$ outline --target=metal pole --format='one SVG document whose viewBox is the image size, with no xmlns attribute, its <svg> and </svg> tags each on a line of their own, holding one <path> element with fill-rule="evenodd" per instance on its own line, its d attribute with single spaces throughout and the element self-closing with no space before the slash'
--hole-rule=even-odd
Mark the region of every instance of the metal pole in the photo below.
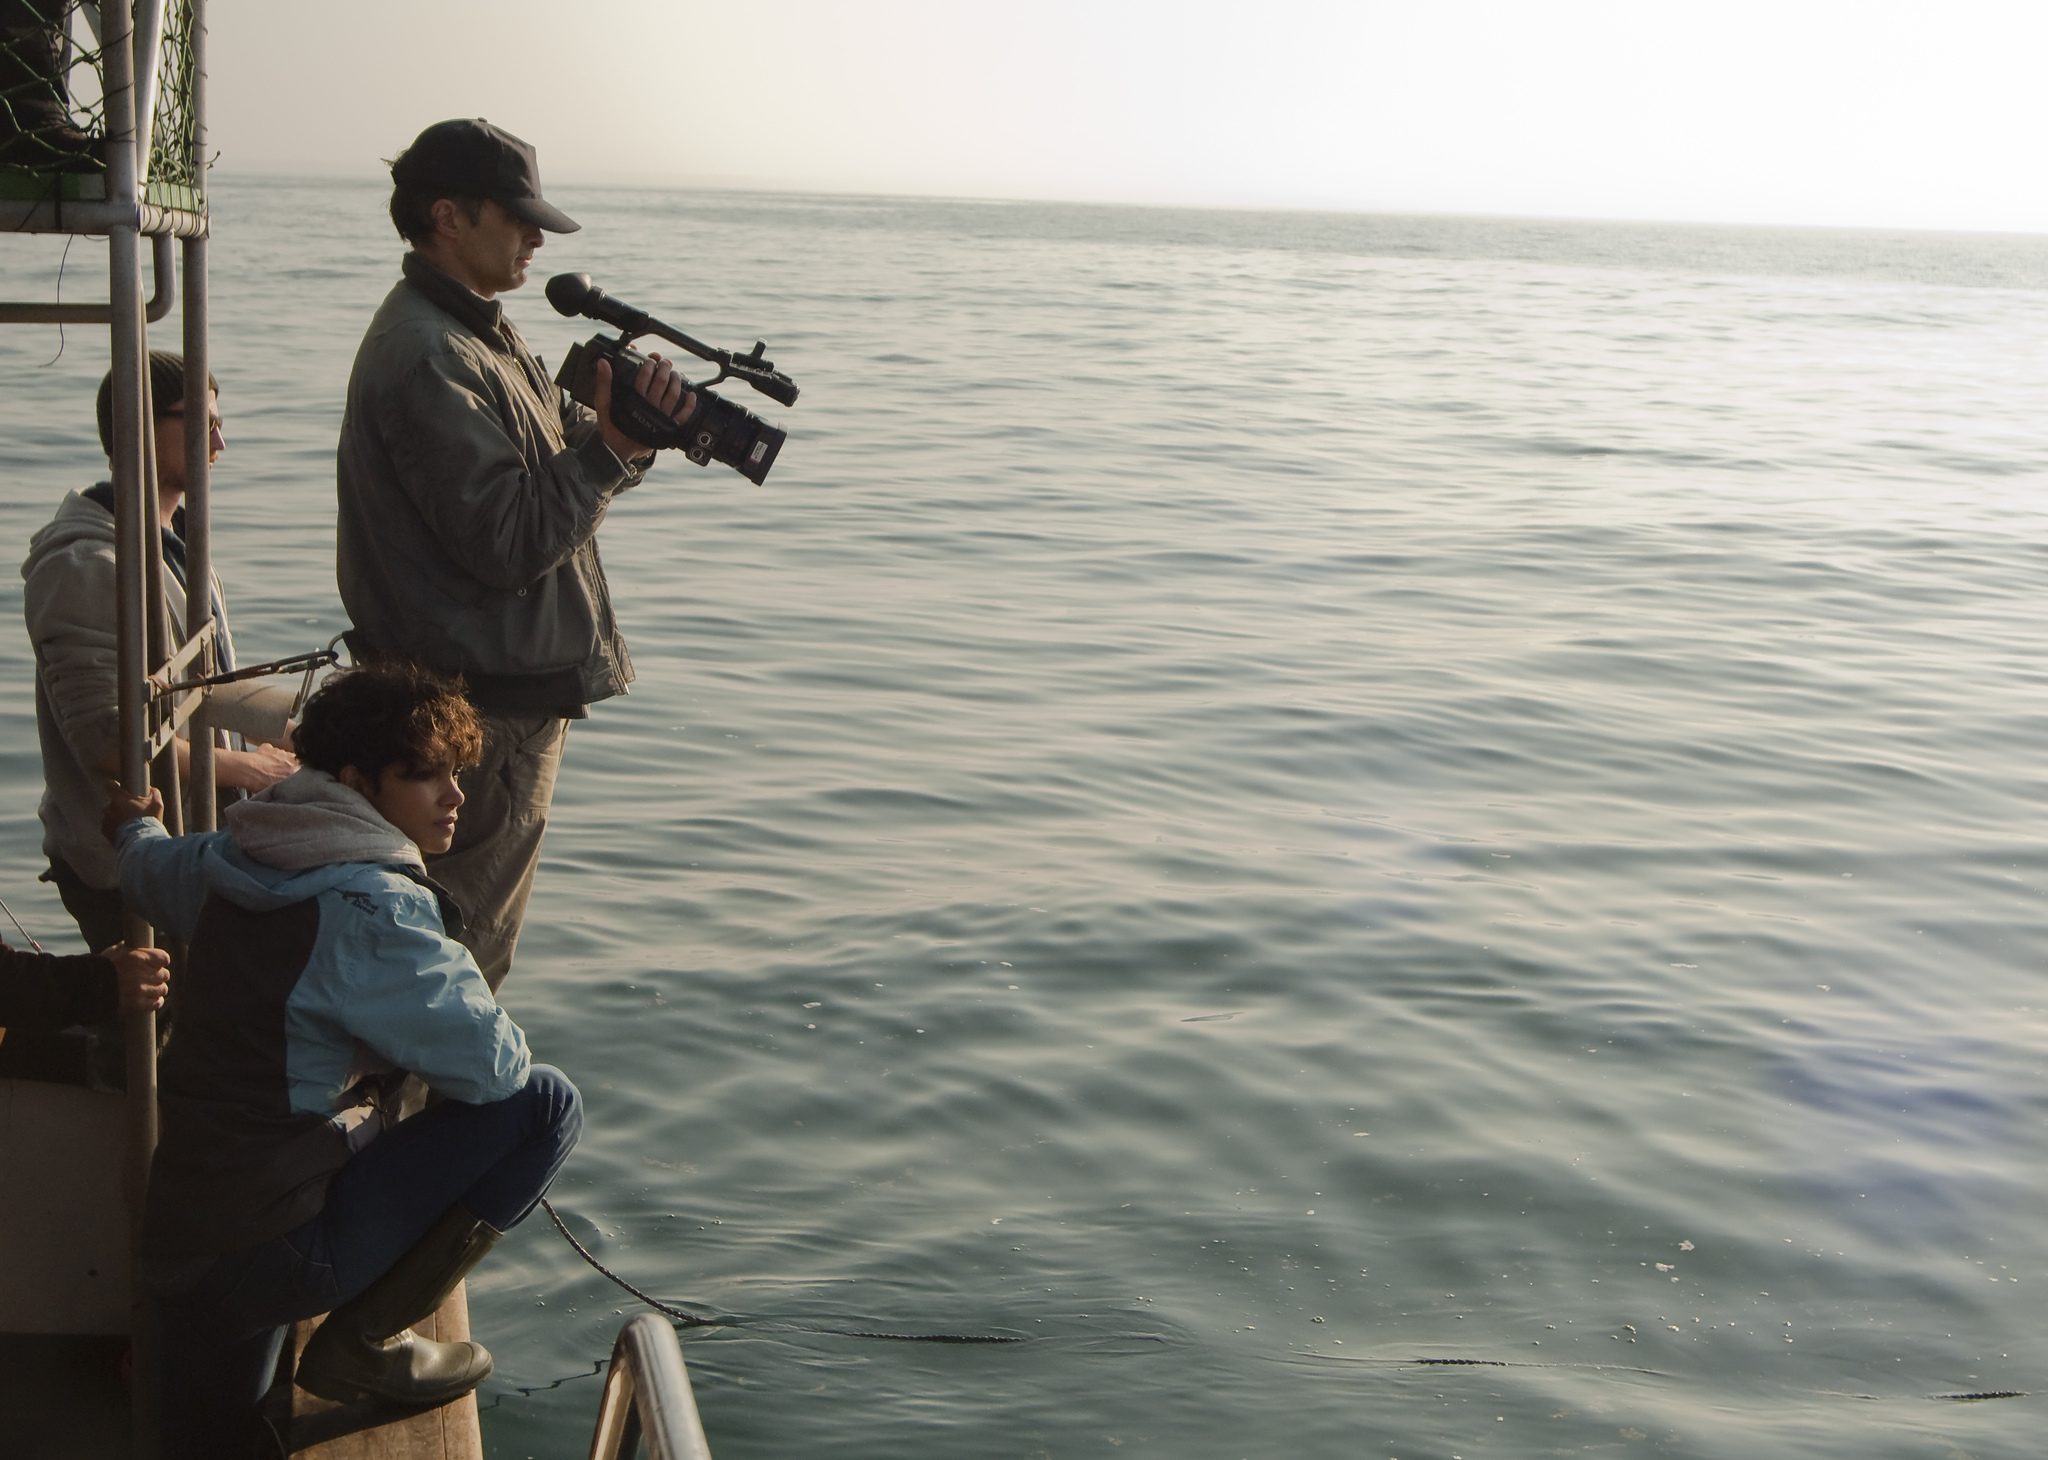
<svg viewBox="0 0 2048 1460">
<path fill-rule="evenodd" d="M 136 173 L 138 186 L 146 185 L 151 171 L 154 117 L 160 88 L 161 56 L 165 0 L 134 0 L 132 54 L 136 141 Z"/>
<path fill-rule="evenodd" d="M 145 501 L 144 340 L 141 305 L 139 239 L 133 226 L 109 230 L 114 396 L 114 470 L 117 528 L 117 655 L 121 783 L 129 795 L 146 794 L 149 770 L 145 762 L 147 650 L 144 597 Z M 106 31 L 107 186 L 111 201 L 134 204 L 136 193 L 132 76 L 128 64 L 130 23 L 126 5 L 108 5 L 104 15 Z M 130 1199 L 139 1220 L 141 1193 L 154 1143 L 154 1102 L 131 1098 Z M 136 1096 L 136 1063 L 147 1056 L 141 1093 L 153 1093 L 154 1017 L 147 1015 L 131 1018 L 131 1036 L 147 1021 L 147 1038 L 129 1040 L 130 1094 Z M 147 925 L 132 917 L 126 931 L 130 939 L 150 937 Z"/>
<path fill-rule="evenodd" d="M 0 302 L 0 323 L 110 324 L 113 316 L 111 304 L 73 304 L 34 302 Z M 154 323 L 167 317 L 176 301 L 176 274 L 173 263 L 173 238 L 165 232 L 151 237 L 155 291 L 146 308 L 146 321 Z"/>
<path fill-rule="evenodd" d="M 148 770 L 144 760 L 146 652 L 143 594 L 145 531 L 144 328 L 138 231 L 133 219 L 109 228 L 114 414 L 113 466 L 116 509 L 116 597 L 120 777 L 123 790 L 132 795 L 146 794 Z M 132 21 L 128 5 L 122 0 L 103 12 L 107 201 L 132 210 L 138 204 Z M 148 1012 L 126 1016 L 125 1027 L 128 1126 L 124 1178 L 134 1244 L 139 1247 L 143 1225 L 143 1206 L 157 1134 L 155 1016 Z M 139 1460 L 152 1460 L 157 1452 L 160 1377 L 153 1312 L 137 1290 L 132 1297 L 135 1383 L 132 1406 L 134 1451 Z M 152 930 L 132 911 L 123 922 L 127 942 L 149 944 Z"/>
<path fill-rule="evenodd" d="M 169 614 L 167 570 L 162 551 L 162 508 L 155 425 L 157 415 L 154 399 L 153 371 L 146 364 L 143 373 L 142 408 L 144 457 L 143 486 L 143 565 L 148 647 L 147 667 L 153 672 L 170 661 L 175 648 Z M 163 796 L 163 823 L 171 835 L 181 835 L 185 828 L 174 735 L 151 765 L 151 781 Z M 145 715 L 145 727 L 154 732 L 153 715 Z"/>
<path fill-rule="evenodd" d="M 644 1313 L 628 1321 L 616 1339 L 589 1453 L 590 1460 L 624 1460 L 639 1453 L 639 1441 L 644 1437 L 649 1460 L 712 1460 L 674 1328 L 657 1315 Z"/>
<path fill-rule="evenodd" d="M 137 208 L 120 209 L 107 201 L 68 201 L 44 197 L 37 199 L 0 199 L 0 232 L 43 232 L 99 236 L 112 227 L 139 223 L 140 231 L 150 234 L 169 232 L 181 238 L 204 231 L 204 220 L 190 211 L 145 202 Z"/>
<path fill-rule="evenodd" d="M 187 589 L 185 629 L 188 637 L 199 633 L 213 619 L 210 516 L 210 470 L 211 402 L 207 391 L 210 368 L 208 322 L 208 238 L 202 235 L 184 240 L 185 478 Z M 210 831 L 216 828 L 216 791 L 213 735 L 207 707 L 203 703 L 189 721 L 191 831 Z M 202 207 L 206 207 L 205 0 L 191 0 L 191 40 L 190 113 L 192 120 L 192 174 Z M 210 651 L 208 673 L 219 663 L 217 652 Z"/>
</svg>

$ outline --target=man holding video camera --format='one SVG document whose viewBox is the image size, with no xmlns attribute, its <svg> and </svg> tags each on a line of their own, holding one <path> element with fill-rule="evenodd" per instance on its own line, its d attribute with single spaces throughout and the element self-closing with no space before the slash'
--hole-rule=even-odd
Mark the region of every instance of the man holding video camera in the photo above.
<svg viewBox="0 0 2048 1460">
<path fill-rule="evenodd" d="M 634 675 L 612 611 L 594 536 L 614 495 L 637 484 L 653 453 L 613 426 L 610 367 L 600 362 L 594 410 L 565 398 L 495 299 L 522 285 L 545 232 L 574 232 L 580 226 L 542 199 L 533 147 L 478 118 L 431 125 L 392 164 L 391 220 L 410 245 L 399 282 L 378 309 L 354 361 L 338 454 L 338 581 L 357 661 L 403 660 L 462 679 L 486 729 L 483 761 L 461 777 L 466 803 L 452 848 L 427 864 L 464 912 L 463 938 L 494 991 L 507 975 L 533 879 L 567 727 L 592 703 L 622 693 Z M 632 384 L 675 422 L 687 418 L 697 399 L 658 355 L 639 369 Z"/>
</svg>

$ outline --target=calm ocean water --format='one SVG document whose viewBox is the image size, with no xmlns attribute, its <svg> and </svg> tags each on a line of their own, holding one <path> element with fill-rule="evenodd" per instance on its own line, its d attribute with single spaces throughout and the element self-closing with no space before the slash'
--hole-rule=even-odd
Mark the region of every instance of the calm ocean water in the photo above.
<svg viewBox="0 0 2048 1460">
<path fill-rule="evenodd" d="M 587 228 L 544 249 L 535 275 L 573 268 L 708 340 L 769 351 L 805 388 L 768 486 L 669 460 L 610 516 L 601 541 L 640 681 L 575 729 L 509 1004 L 536 1046 L 583 1084 L 591 1121 L 555 1199 L 583 1240 L 644 1288 L 745 1322 L 684 1337 L 714 1453 L 742 1457 L 1830 1457 L 2035 1456 L 2048 1396 L 2048 1096 L 2043 744 L 2048 744 L 2048 240 L 588 190 L 563 198 Z M 218 471 L 220 553 L 245 658 L 313 648 L 343 627 L 332 584 L 332 451 L 351 353 L 399 258 L 375 187 L 238 179 L 218 188 L 215 350 L 231 446 Z M 514 1234 L 471 1286 L 476 1325 L 499 1359 L 482 1401 L 494 1457 L 581 1454 L 624 1298 L 537 1220 Z M 106 362 L 103 331 L 0 335 L 8 464 L 0 521 L 18 553 L 66 488 L 95 478 L 90 392 Z M 68 927 L 39 869 L 30 661 L 19 631 L 0 637 L 0 888 L 46 939 Z M 21 239 L 0 256 L 7 296 L 50 298 L 62 245 Z M 579 336 L 531 287 L 510 307 L 551 363 Z M 1020 1335 L 1010 1347 L 941 1347 L 821 1334 L 814 1328 Z M 100 286 L 104 246 L 79 243 L 64 294 Z"/>
</svg>

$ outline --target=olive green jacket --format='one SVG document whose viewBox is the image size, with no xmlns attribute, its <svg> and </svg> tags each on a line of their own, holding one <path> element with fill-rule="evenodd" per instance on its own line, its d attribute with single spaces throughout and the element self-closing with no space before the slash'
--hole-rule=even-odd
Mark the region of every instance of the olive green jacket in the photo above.
<svg viewBox="0 0 2048 1460">
<path fill-rule="evenodd" d="M 354 627 L 349 640 L 358 659 L 398 657 L 465 678 L 478 708 L 503 712 L 579 714 L 582 706 L 624 692 L 634 673 L 613 615 L 594 536 L 614 495 L 641 479 L 602 440 L 594 414 L 556 389 L 496 301 L 486 301 L 415 254 L 408 254 L 402 279 L 378 308 L 355 359 L 339 443 L 337 573 L 340 595 Z"/>
</svg>

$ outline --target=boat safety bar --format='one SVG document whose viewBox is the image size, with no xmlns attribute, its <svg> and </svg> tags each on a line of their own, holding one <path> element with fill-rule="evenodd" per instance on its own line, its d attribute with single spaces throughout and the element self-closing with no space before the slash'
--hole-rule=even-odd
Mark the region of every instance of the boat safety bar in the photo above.
<svg viewBox="0 0 2048 1460">
<path fill-rule="evenodd" d="M 119 228 L 147 236 L 167 234 L 179 238 L 204 237 L 210 227 L 206 213 L 144 201 L 122 203 L 113 201 L 38 199 L 0 201 L 0 232 L 70 234 L 92 236 L 108 235 Z"/>
<path fill-rule="evenodd" d="M 340 656 L 330 648 L 224 672 L 176 680 L 172 678 L 213 645 L 218 621 L 208 619 L 161 668 L 147 678 L 153 727 L 145 746 L 147 758 L 153 761 L 203 706 L 209 691 L 214 687 L 260 677 L 304 673 L 309 678 L 317 669 L 337 663 Z"/>
<path fill-rule="evenodd" d="M 86 303 L 0 302 L 0 323 L 109 324 L 113 317 L 113 304 Z M 149 323 L 159 322 L 169 315 L 177 299 L 177 268 L 174 260 L 173 235 L 165 232 L 151 235 L 155 291 L 146 308 L 146 317 Z"/>
<path fill-rule="evenodd" d="M 165 683 L 163 677 L 180 666 L 175 661 L 150 680 L 159 701 L 191 690 L 205 689 L 255 678 L 299 674 L 311 675 L 319 669 L 339 663 L 339 655 L 331 648 L 172 683 Z"/>
<path fill-rule="evenodd" d="M 625 1323 L 614 1345 L 589 1460 L 631 1460 L 644 1436 L 649 1460 L 711 1460 L 677 1336 L 669 1323 L 653 1313 L 643 1313 Z"/>
</svg>

